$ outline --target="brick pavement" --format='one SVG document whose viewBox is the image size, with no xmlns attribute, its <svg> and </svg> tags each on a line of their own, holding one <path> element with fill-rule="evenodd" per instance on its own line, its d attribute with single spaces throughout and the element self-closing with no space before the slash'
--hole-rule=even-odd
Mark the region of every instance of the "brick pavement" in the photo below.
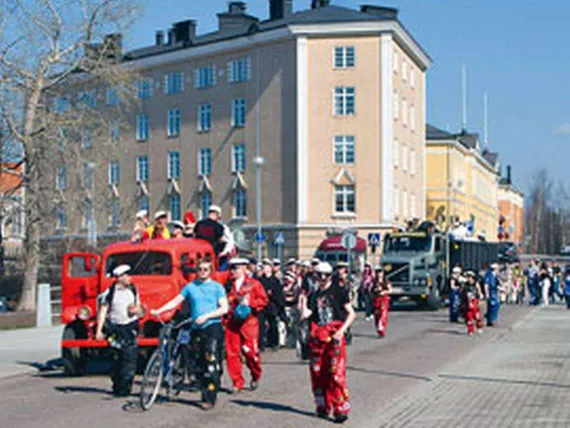
<svg viewBox="0 0 570 428">
<path fill-rule="evenodd" d="M 419 386 L 407 394 L 394 399 L 389 406 L 384 406 L 376 412 L 374 427 L 418 427 L 422 428 L 467 427 L 487 428 L 502 427 L 570 427 L 570 358 L 570 312 L 561 306 L 552 306 L 531 311 L 523 319 L 494 337 L 484 346 L 478 348 L 459 361 L 442 368 L 433 382 Z"/>
</svg>

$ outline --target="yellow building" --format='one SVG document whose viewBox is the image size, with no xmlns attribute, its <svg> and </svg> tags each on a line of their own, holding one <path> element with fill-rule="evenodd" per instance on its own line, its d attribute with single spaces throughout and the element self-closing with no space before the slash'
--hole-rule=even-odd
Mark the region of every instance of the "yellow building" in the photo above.
<svg viewBox="0 0 570 428">
<path fill-rule="evenodd" d="M 459 223 L 473 221 L 475 235 L 481 235 L 490 241 L 496 241 L 497 235 L 499 162 L 497 154 L 482 148 L 478 134 L 464 131 L 455 135 L 427 124 L 426 133 L 426 209 L 427 219 L 434 221 L 444 230 Z"/>
</svg>

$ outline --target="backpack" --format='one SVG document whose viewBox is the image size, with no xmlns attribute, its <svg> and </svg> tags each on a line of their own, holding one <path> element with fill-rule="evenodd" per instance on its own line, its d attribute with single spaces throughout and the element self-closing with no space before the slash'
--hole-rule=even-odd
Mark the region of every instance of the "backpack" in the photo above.
<svg viewBox="0 0 570 428">
<path fill-rule="evenodd" d="M 116 288 L 116 282 L 114 282 L 108 290 L 108 292 L 107 296 L 103 299 L 101 303 L 105 303 L 109 306 L 109 310 L 111 308 Z M 138 297 L 138 292 L 136 288 L 133 284 L 129 284 L 128 289 L 134 294 L 135 302 L 137 301 Z"/>
</svg>

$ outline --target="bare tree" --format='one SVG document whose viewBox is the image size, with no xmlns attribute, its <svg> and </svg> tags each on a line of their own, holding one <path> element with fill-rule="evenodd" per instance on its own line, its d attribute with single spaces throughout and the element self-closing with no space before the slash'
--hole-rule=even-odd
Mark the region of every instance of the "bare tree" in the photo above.
<svg viewBox="0 0 570 428">
<path fill-rule="evenodd" d="M 133 72 L 121 64 L 121 33 L 131 24 L 137 8 L 128 0 L 1 0 L 0 57 L 0 81 L 4 92 L 3 119 L 10 133 L 10 143 L 21 151 L 20 160 L 24 168 L 21 176 L 25 194 L 21 205 L 25 213 L 24 282 L 21 298 L 18 305 L 19 310 L 35 310 L 40 238 L 46 225 L 46 219 L 52 219 L 62 203 L 72 210 L 74 220 L 84 211 L 96 212 L 100 204 L 106 204 L 110 197 L 109 192 L 97 191 L 98 181 L 103 181 L 102 169 L 113 155 L 121 149 L 115 136 L 121 132 L 121 116 L 128 113 L 133 99 Z M 55 181 L 63 180 L 65 170 L 65 183 Z"/>
</svg>

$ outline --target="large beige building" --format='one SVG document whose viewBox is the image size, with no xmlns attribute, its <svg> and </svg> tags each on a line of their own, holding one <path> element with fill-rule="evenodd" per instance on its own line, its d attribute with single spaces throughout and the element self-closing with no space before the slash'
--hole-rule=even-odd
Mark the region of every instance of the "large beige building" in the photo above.
<svg viewBox="0 0 570 428">
<path fill-rule="evenodd" d="M 195 21 L 176 22 L 166 37 L 159 31 L 154 45 L 123 54 L 123 61 L 136 68 L 145 77 L 136 83 L 140 105 L 128 124 L 131 130 L 121 135 L 125 155 L 109 161 L 109 183 L 129 213 L 116 209 L 97 222 L 99 231 L 129 230 L 134 208 L 167 209 L 176 220 L 189 208 L 200 217 L 211 202 L 222 206 L 225 221 L 251 243 L 256 221 L 256 157 L 266 160 L 261 168 L 262 229 L 270 242 L 277 231 L 286 232 L 285 255 L 311 256 L 329 228 L 356 228 L 363 237 L 370 231 L 384 231 L 425 215 L 425 73 L 432 61 L 398 19 L 396 9 L 365 5 L 356 10 L 330 5 L 324 0 L 314 1 L 310 9 L 293 13 L 291 0 L 269 0 L 270 18 L 264 22 L 247 14 L 244 2 L 230 2 L 228 10 L 220 14 L 218 31 L 197 36 Z M 69 229 L 66 218 L 61 211 L 58 221 L 61 232 Z M 263 251 L 274 255 L 274 249 L 269 241 Z"/>
</svg>

